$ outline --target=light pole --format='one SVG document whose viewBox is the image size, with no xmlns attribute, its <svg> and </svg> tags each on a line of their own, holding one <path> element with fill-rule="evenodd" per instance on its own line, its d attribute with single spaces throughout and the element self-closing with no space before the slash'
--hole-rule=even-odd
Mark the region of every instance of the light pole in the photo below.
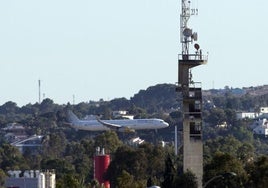
<svg viewBox="0 0 268 188">
<path fill-rule="evenodd" d="M 237 176 L 237 174 L 233 172 L 227 172 L 222 174 L 221 174 L 213 177 L 206 182 L 203 187 L 204 188 L 206 188 L 208 184 L 215 180 L 219 178 L 225 179 L 230 178 Z"/>
</svg>

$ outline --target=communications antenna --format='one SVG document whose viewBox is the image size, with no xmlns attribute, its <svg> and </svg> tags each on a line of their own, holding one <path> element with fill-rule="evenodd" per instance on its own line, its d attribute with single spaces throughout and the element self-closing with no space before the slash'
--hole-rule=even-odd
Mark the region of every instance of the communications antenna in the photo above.
<svg viewBox="0 0 268 188">
<path fill-rule="evenodd" d="M 189 21 L 191 16 L 198 15 L 198 9 L 196 6 L 195 8 L 191 7 L 191 1 L 187 0 L 182 0 L 181 9 L 182 7 L 180 18 L 180 39 L 182 46 L 182 54 L 185 55 L 189 55 L 189 47 L 190 43 L 193 43 L 193 41 L 197 41 L 198 37 L 197 32 L 193 32 L 193 31 L 188 25 L 188 21 Z M 195 48 L 196 46 L 198 49 L 198 44 L 195 44 Z M 199 49 L 196 50 L 200 52 Z"/>
<path fill-rule="evenodd" d="M 73 93 L 73 105 L 75 105 L 75 95 Z"/>
<path fill-rule="evenodd" d="M 198 43 L 193 43 L 197 41 L 198 37 L 197 33 L 192 30 L 189 26 L 189 21 L 191 16 L 199 14 L 197 7 L 192 7 L 192 2 L 188 0 L 182 0 L 181 3 L 180 28 L 180 40 L 182 47 L 181 55 L 179 53 L 178 68 L 178 85 L 176 89 L 181 94 L 182 98 L 182 113 L 183 115 L 182 120 L 183 128 L 182 132 L 183 136 L 183 171 L 186 172 L 189 170 L 194 173 L 197 178 L 198 188 L 202 188 L 203 166 L 203 159 L 202 124 L 202 95 L 201 82 L 193 82 L 193 76 L 191 70 L 192 68 L 207 63 L 207 56 L 202 55 L 202 52 Z M 198 0 L 191 0 L 196 1 Z"/>
<path fill-rule="evenodd" d="M 38 101 L 40 105 L 41 101 L 41 80 L 39 78 L 38 83 L 38 89 L 39 93 L 38 94 L 39 96 L 39 100 Z"/>
</svg>

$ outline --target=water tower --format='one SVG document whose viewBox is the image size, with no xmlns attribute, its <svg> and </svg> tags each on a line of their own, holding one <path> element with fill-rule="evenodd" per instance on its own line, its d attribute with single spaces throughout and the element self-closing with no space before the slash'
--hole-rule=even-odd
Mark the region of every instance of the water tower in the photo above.
<svg viewBox="0 0 268 188">
<path fill-rule="evenodd" d="M 102 185 L 106 188 L 110 188 L 110 182 L 106 180 L 104 180 L 104 175 L 109 166 L 110 162 L 110 155 L 106 154 L 105 155 L 104 147 L 101 152 L 99 146 L 96 150 L 96 153 L 94 157 L 94 179 L 98 180 L 99 184 Z"/>
</svg>

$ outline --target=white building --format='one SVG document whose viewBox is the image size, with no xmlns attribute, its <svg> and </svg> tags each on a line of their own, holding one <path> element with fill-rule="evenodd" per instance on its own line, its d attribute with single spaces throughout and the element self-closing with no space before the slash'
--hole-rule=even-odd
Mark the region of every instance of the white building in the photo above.
<svg viewBox="0 0 268 188">
<path fill-rule="evenodd" d="M 260 107 L 260 112 L 261 114 L 268 113 L 268 107 Z"/>
<path fill-rule="evenodd" d="M 23 173 L 19 170 L 15 170 L 17 171 L 8 171 L 8 173 L 10 177 L 6 178 L 5 185 L 5 187 L 12 187 L 39 188 L 56 188 L 56 179 L 55 170 L 46 170 L 42 171 L 36 170 L 28 170 Z"/>
<path fill-rule="evenodd" d="M 268 107 L 260 107 L 258 111 L 259 112 L 236 112 L 236 115 L 237 119 L 241 120 L 242 119 L 248 118 L 249 119 L 253 119 L 258 118 L 263 115 L 268 114 Z"/>
<path fill-rule="evenodd" d="M 223 122 L 220 124 L 216 125 L 217 128 L 227 128 L 228 127 L 227 122 Z"/>
<path fill-rule="evenodd" d="M 122 118 L 133 119 L 134 117 L 134 115 L 132 115 L 128 114 L 128 111 L 124 111 L 123 110 L 119 111 L 113 111 L 112 114 L 113 118 Z"/>
<path fill-rule="evenodd" d="M 254 112 L 236 112 L 236 115 L 237 119 L 241 120 L 242 119 L 248 118 L 249 119 L 253 119 L 257 117 L 257 114 Z"/>
<path fill-rule="evenodd" d="M 268 136 L 268 120 L 266 119 L 260 119 L 256 121 L 255 121 L 253 125 L 251 126 L 255 128 L 253 128 L 253 133 L 256 134 L 267 136 Z"/>
<path fill-rule="evenodd" d="M 134 137 L 136 138 L 133 138 L 128 141 L 129 145 L 133 146 L 137 146 L 145 142 L 145 140 L 144 140 L 139 137 Z"/>
</svg>

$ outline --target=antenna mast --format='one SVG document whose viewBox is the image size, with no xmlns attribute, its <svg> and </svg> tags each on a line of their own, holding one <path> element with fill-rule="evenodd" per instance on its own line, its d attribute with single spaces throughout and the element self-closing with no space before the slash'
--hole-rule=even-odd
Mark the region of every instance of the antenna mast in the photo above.
<svg viewBox="0 0 268 188">
<path fill-rule="evenodd" d="M 188 22 L 190 18 L 191 15 L 197 15 L 198 13 L 198 9 L 196 8 L 191 8 L 191 1 L 189 0 L 182 0 L 181 9 L 182 7 L 180 18 L 181 29 L 180 33 L 182 48 L 182 54 L 185 55 L 189 55 L 189 44 L 193 42 L 193 41 L 197 41 L 197 33 L 192 31 L 193 30 L 188 27 Z"/>
</svg>

